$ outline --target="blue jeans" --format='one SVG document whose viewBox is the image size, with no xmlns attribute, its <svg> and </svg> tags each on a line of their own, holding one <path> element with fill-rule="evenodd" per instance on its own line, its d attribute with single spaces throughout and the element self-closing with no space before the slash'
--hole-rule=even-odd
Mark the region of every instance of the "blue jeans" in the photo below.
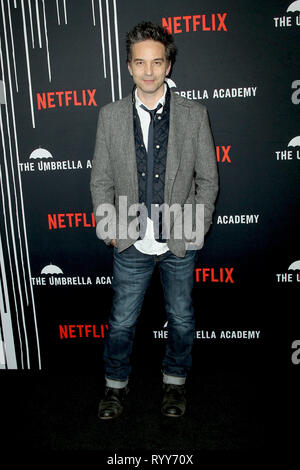
<svg viewBox="0 0 300 470">
<path fill-rule="evenodd" d="M 121 253 L 114 247 L 113 274 L 112 288 L 114 292 L 112 309 L 109 320 L 108 331 L 105 339 L 103 360 L 106 382 L 108 386 L 120 388 L 126 385 L 131 371 L 130 358 L 137 321 L 141 310 L 146 291 L 151 279 L 155 265 L 158 264 L 164 295 L 166 312 L 168 324 L 168 337 L 162 367 L 164 382 L 168 383 L 183 384 L 188 371 L 192 365 L 191 351 L 194 338 L 195 326 L 192 292 L 194 281 L 194 270 L 197 250 L 188 250 L 184 258 L 179 258 L 169 250 L 161 255 L 151 255 L 143 254 L 132 245 Z"/>
</svg>

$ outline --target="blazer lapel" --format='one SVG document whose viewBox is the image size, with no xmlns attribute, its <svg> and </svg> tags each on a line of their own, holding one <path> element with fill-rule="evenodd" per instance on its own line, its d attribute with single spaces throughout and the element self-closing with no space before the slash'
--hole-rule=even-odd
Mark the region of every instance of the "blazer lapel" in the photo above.
<svg viewBox="0 0 300 470">
<path fill-rule="evenodd" d="M 184 140 L 182 137 L 185 135 L 185 129 L 188 123 L 189 109 L 177 101 L 177 95 L 171 91 L 170 113 L 169 136 L 168 143 L 167 156 L 165 180 L 165 186 L 164 195 L 165 203 L 171 204 L 171 192 L 180 162 L 182 153 L 182 148 Z"/>
<path fill-rule="evenodd" d="M 137 173 L 136 154 L 134 137 L 133 120 L 133 112 L 132 95 L 128 95 L 124 101 L 124 106 L 122 110 L 120 110 L 119 119 L 118 123 L 115 124 L 119 126 L 119 132 L 122 137 L 123 155 L 126 162 L 126 170 L 128 177 L 128 190 L 131 191 L 132 198 L 138 202 L 138 180 Z"/>
</svg>

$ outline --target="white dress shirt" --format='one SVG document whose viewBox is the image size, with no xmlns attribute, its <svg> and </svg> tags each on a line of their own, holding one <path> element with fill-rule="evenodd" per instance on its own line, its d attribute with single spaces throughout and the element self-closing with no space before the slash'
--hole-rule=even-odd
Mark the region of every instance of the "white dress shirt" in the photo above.
<svg viewBox="0 0 300 470">
<path fill-rule="evenodd" d="M 142 240 L 138 240 L 133 244 L 138 250 L 145 254 L 156 255 L 162 254 L 169 250 L 167 243 L 162 243 L 158 242 L 155 238 L 154 233 L 153 221 L 147 216 L 147 224 L 144 238 Z M 142 103 L 137 94 L 137 88 L 135 91 L 135 103 L 138 114 L 139 115 L 145 148 L 148 149 L 148 133 L 150 121 L 150 114 L 146 111 L 140 107 Z M 167 87 L 166 83 L 165 86 L 164 94 L 158 101 L 152 109 L 155 109 L 160 102 L 164 107 Z M 161 107 L 157 112 L 157 114 L 162 113 L 163 107 Z"/>
</svg>

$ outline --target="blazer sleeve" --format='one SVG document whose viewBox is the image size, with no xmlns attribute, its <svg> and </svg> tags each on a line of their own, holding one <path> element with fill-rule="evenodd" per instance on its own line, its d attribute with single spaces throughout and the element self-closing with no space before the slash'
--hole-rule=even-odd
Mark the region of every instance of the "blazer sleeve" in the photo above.
<svg viewBox="0 0 300 470">
<path fill-rule="evenodd" d="M 215 207 L 215 202 L 219 187 L 219 182 L 215 146 L 211 130 L 207 109 L 204 107 L 203 115 L 198 138 L 198 148 L 195 166 L 195 196 L 196 204 L 204 204 L 204 233 L 205 235 L 208 231 L 212 222 L 212 218 Z"/>
<path fill-rule="evenodd" d="M 106 127 L 108 121 L 105 120 L 105 115 L 104 108 L 101 108 L 98 118 L 96 137 L 93 160 L 90 183 L 90 187 L 96 224 L 105 216 L 97 216 L 97 210 L 100 205 L 107 204 L 114 205 L 115 195 L 115 191 L 114 182 L 109 149 L 107 143 L 108 139 Z M 111 239 L 104 237 L 96 230 L 98 236 L 109 246 Z"/>
</svg>

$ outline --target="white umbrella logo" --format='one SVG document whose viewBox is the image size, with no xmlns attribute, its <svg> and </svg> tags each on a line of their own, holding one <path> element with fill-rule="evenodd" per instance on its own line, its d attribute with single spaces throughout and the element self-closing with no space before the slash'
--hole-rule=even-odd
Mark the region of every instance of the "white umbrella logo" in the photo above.
<svg viewBox="0 0 300 470">
<path fill-rule="evenodd" d="M 300 270 L 300 260 L 298 260 L 294 262 L 289 266 L 288 270 Z"/>
<path fill-rule="evenodd" d="M 293 147 L 300 146 L 300 136 L 297 136 L 293 138 L 293 140 L 292 138 L 288 144 L 289 148 L 291 146 Z"/>
<path fill-rule="evenodd" d="M 57 266 L 50 263 L 50 264 L 46 266 L 42 269 L 41 274 L 63 274 L 63 271 Z"/>
<path fill-rule="evenodd" d="M 53 157 L 49 151 L 41 147 L 36 149 L 31 153 L 29 158 L 32 159 L 41 159 L 45 158 L 46 159 L 53 158 Z"/>
<path fill-rule="evenodd" d="M 287 12 L 293 12 L 300 11 L 300 0 L 295 0 L 297 1 L 292 2 L 287 9 Z"/>
<path fill-rule="evenodd" d="M 177 86 L 175 82 L 169 78 L 166 78 L 165 80 L 167 83 L 170 89 L 171 88 L 177 88 Z"/>
</svg>

